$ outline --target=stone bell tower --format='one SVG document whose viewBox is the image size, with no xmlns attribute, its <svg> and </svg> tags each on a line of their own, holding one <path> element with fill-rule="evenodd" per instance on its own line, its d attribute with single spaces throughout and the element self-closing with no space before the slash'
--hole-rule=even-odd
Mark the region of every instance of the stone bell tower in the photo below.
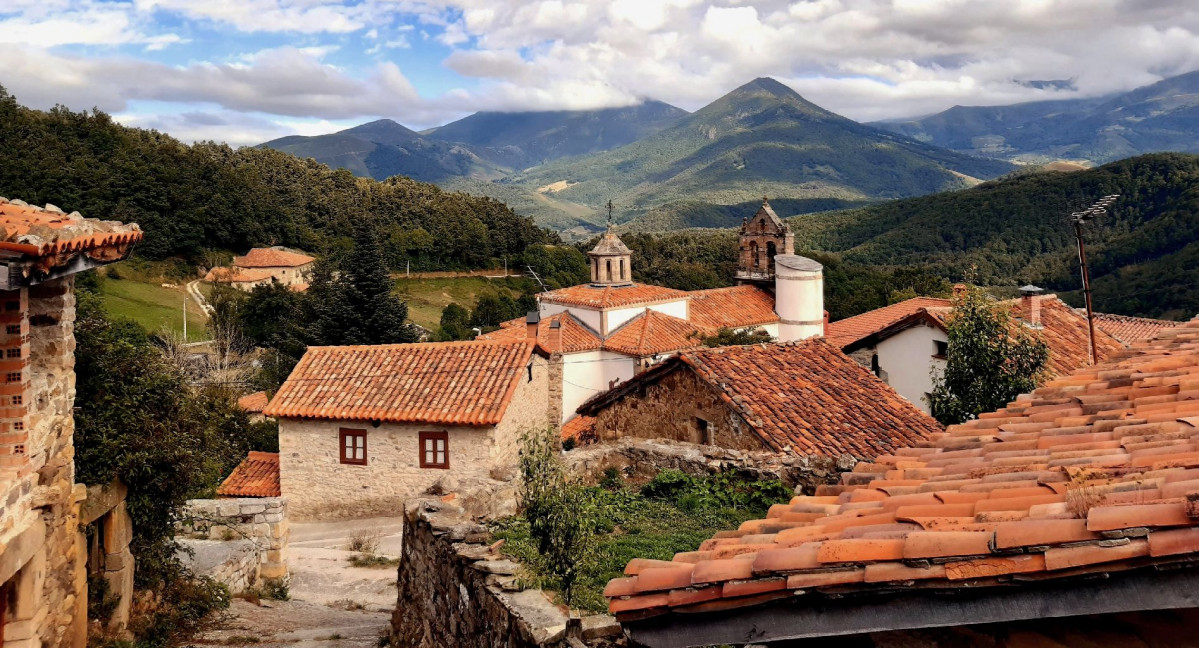
<svg viewBox="0 0 1199 648">
<path fill-rule="evenodd" d="M 761 283 L 765 287 L 773 287 L 775 275 L 774 259 L 776 255 L 794 255 L 794 236 L 787 224 L 780 219 L 771 207 L 768 201 L 764 196 L 762 205 L 756 214 L 750 219 L 743 221 L 739 236 L 739 261 L 736 276 L 737 284 L 750 283 Z"/>
<path fill-rule="evenodd" d="M 631 267 L 631 251 L 620 239 L 614 231 L 611 213 L 612 206 L 610 200 L 608 205 L 609 213 L 607 230 L 598 243 L 588 254 L 591 272 L 591 284 L 598 286 L 623 286 L 632 284 Z"/>
</svg>

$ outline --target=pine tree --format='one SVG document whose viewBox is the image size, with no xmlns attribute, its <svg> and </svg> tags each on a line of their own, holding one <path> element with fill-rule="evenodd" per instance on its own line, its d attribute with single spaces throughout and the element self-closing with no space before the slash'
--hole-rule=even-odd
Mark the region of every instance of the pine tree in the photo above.
<svg viewBox="0 0 1199 648">
<path fill-rule="evenodd" d="M 928 398 L 934 418 L 946 426 L 976 418 L 980 413 L 997 410 L 1011 401 L 1019 394 L 1032 391 L 1043 377 L 1049 354 L 1048 346 L 1032 331 L 1012 323 L 1008 310 L 999 306 L 978 287 L 969 286 L 954 297 L 952 311 L 947 322 L 948 344 L 945 371 L 932 370 L 934 387 Z"/>
<path fill-rule="evenodd" d="M 354 225 L 354 247 L 350 254 L 346 256 L 335 282 L 341 289 L 335 299 L 338 303 L 335 315 L 344 319 L 344 344 L 375 344 L 415 342 L 420 338 L 416 328 L 406 322 L 408 315 L 407 305 L 392 293 L 393 283 L 385 261 L 377 230 L 366 223 L 359 221 Z"/>
</svg>

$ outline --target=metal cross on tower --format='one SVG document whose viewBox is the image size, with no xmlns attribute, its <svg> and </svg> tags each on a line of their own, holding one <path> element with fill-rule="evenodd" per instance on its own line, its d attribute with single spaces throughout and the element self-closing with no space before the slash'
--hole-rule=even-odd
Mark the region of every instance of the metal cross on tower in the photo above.
<svg viewBox="0 0 1199 648">
<path fill-rule="evenodd" d="M 607 225 L 608 229 L 611 229 L 613 225 L 613 212 L 614 206 L 611 200 L 609 200 L 606 206 L 608 213 L 607 221 Z"/>
</svg>

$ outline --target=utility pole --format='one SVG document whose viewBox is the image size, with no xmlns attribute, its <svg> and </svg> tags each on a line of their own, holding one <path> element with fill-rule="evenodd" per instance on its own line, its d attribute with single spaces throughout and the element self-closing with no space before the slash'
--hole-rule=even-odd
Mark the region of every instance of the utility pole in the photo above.
<svg viewBox="0 0 1199 648">
<path fill-rule="evenodd" d="M 1075 230 L 1087 316 L 1089 332 L 1090 354 L 1090 365 L 1097 364 L 1097 345 L 1095 335 L 1093 305 L 1089 274 L 1085 252 L 1085 244 L 1082 226 L 1085 222 L 1093 219 L 1097 216 L 1105 214 L 1107 209 L 1120 195 L 1112 194 L 1104 197 L 1084 210 L 1072 213 L 1070 218 Z"/>
<path fill-rule="evenodd" d="M 185 292 L 183 300 L 183 341 L 186 345 L 187 341 L 187 309 L 188 297 Z"/>
</svg>

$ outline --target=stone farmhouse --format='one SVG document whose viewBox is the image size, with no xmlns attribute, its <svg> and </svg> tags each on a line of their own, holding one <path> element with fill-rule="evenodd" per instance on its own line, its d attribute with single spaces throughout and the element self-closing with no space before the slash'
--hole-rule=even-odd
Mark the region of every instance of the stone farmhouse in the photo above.
<svg viewBox="0 0 1199 648">
<path fill-rule="evenodd" d="M 827 339 L 890 385 L 901 395 L 926 412 L 930 410 L 926 397 L 933 389 L 932 372 L 943 370 L 948 341 L 946 321 L 951 311 L 951 300 L 926 297 L 916 297 L 902 302 L 830 323 L 826 331 Z M 1056 295 L 1041 295 L 1039 287 L 1025 286 L 1019 298 L 1001 303 L 1010 309 L 1014 323 L 1038 332 L 1050 350 L 1049 369 L 1052 375 L 1064 375 L 1090 363 L 1088 326 L 1085 314 L 1061 301 Z M 1152 332 L 1177 323 L 1104 315 L 1096 317 L 1096 341 L 1100 360 L 1125 348 L 1126 343 L 1108 331 L 1115 331 L 1127 337 Z"/>
<path fill-rule="evenodd" d="M 228 283 L 234 287 L 247 292 L 257 286 L 278 282 L 297 291 L 303 291 L 307 289 L 314 258 L 282 247 L 253 248 L 244 256 L 235 257 L 231 266 L 214 268 L 205 276 L 205 281 L 212 283 Z"/>
<path fill-rule="evenodd" d="M 494 342 L 480 341 L 310 348 L 263 412 L 279 421 L 279 482 L 292 519 L 359 517 L 394 513 L 403 509 L 403 501 L 440 483 L 486 479 L 515 465 L 521 431 L 549 425 L 549 360 L 532 337 L 516 341 Z"/>
<path fill-rule="evenodd" d="M 627 437 L 658 438 L 751 451 L 767 451 L 835 458 L 844 454 L 867 459 L 922 440 L 942 430 L 941 426 L 821 337 L 800 341 L 684 351 L 581 405 L 578 420 L 593 419 L 594 437 L 605 442 Z"/>
<path fill-rule="evenodd" d="M 6 648 L 30 646 L 86 646 L 89 545 L 82 526 L 96 519 L 100 525 L 93 548 L 95 563 L 118 599 L 117 615 L 128 614 L 134 562 L 128 548 L 130 529 L 122 500 L 115 516 L 99 513 L 80 518 L 90 490 L 75 482 L 73 436 L 75 316 L 74 274 L 124 258 L 142 235 L 137 225 L 86 219 L 77 213 L 66 214 L 52 205 L 40 208 L 0 198 L 0 341 L 4 377 L 0 384 L 0 643 Z M 91 508 L 106 512 L 112 507 L 96 505 Z"/>
<path fill-rule="evenodd" d="M 702 339 L 723 330 L 763 330 L 784 343 L 822 334 L 824 325 L 822 266 L 817 262 L 795 255 L 792 232 L 765 200 L 758 212 L 743 224 L 740 236 L 739 286 L 689 292 L 635 283 L 631 277 L 631 252 L 610 227 L 589 255 L 591 283 L 540 293 L 538 313 L 502 324 L 500 330 L 479 336 L 484 340 L 516 340 L 526 338 L 526 329 L 536 326 L 538 344 L 551 355 L 550 395 L 554 422 L 570 422 L 582 402 L 625 381 L 673 353 L 702 346 Z"/>
<path fill-rule="evenodd" d="M 633 642 L 651 647 L 738 643 L 751 636 L 756 643 L 831 637 L 850 645 L 1194 645 L 1193 624 L 1199 613 L 1199 450 L 1199 323 L 1198 319 L 1111 353 L 1103 362 L 1062 374 L 1004 408 L 858 465 L 839 482 L 772 508 L 767 517 L 721 533 L 670 561 L 635 559 L 605 589 L 611 608 Z"/>
</svg>

